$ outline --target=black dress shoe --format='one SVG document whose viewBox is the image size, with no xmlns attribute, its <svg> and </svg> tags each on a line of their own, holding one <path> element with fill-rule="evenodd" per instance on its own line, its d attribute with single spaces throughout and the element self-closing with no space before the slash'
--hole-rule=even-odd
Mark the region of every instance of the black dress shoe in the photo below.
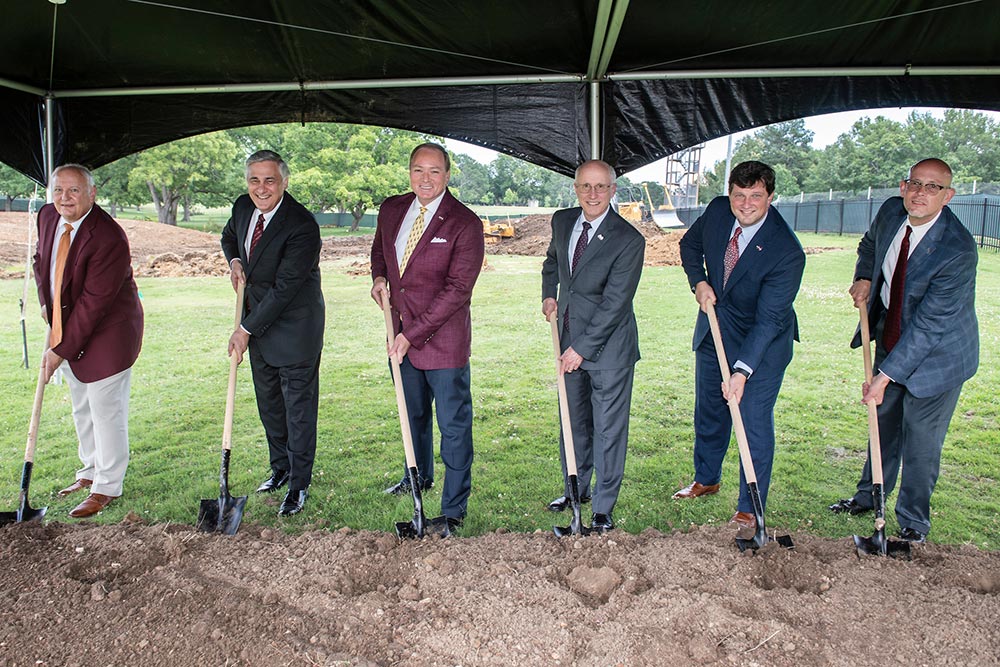
<svg viewBox="0 0 1000 667">
<path fill-rule="evenodd" d="M 603 532 L 611 530 L 614 528 L 613 520 L 610 514 L 595 513 L 592 515 L 591 530 Z"/>
<path fill-rule="evenodd" d="M 270 493 L 278 489 L 287 484 L 290 476 L 289 471 L 276 471 L 256 489 L 256 493 Z"/>
<path fill-rule="evenodd" d="M 302 511 L 308 494 L 307 490 L 303 489 L 301 490 L 289 490 L 279 510 L 279 516 L 290 516 L 298 513 Z"/>
<path fill-rule="evenodd" d="M 403 480 L 385 489 L 384 494 L 391 495 L 402 496 L 411 494 L 411 487 L 408 480 Z M 425 480 L 421 482 L 421 490 L 426 491 L 433 488 L 433 480 Z"/>
<path fill-rule="evenodd" d="M 834 513 L 842 513 L 846 512 L 853 516 L 863 514 L 872 511 L 872 507 L 860 505 L 853 497 L 839 500 L 827 508 Z"/>
<path fill-rule="evenodd" d="M 547 505 L 547 510 L 554 512 L 561 512 L 570 507 L 571 505 L 571 499 L 567 496 L 564 495 L 554 500 Z M 581 504 L 590 502 L 591 498 L 590 496 L 583 496 L 580 500 Z"/>
<path fill-rule="evenodd" d="M 918 531 L 912 528 L 907 527 L 901 529 L 899 533 L 900 539 L 913 543 L 924 543 L 926 540 L 926 534 Z"/>
<path fill-rule="evenodd" d="M 446 520 L 449 531 L 449 533 L 456 536 L 464 524 L 464 517 L 446 517 Z"/>
</svg>

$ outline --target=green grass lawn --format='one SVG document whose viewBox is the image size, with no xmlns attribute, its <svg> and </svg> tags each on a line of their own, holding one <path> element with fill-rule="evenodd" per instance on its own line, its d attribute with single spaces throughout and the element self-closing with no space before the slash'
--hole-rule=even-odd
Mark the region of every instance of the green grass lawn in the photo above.
<svg viewBox="0 0 1000 667">
<path fill-rule="evenodd" d="M 226 278 L 159 278 L 138 280 L 147 317 L 143 353 L 134 369 L 131 405 L 132 458 L 123 498 L 97 519 L 116 523 L 130 510 L 153 522 L 194 523 L 201 498 L 218 498 L 218 470 L 228 365 L 224 350 L 232 324 L 234 296 Z M 517 531 L 547 530 L 569 518 L 548 513 L 544 504 L 561 493 L 555 382 L 549 327 L 540 315 L 540 258 L 492 256 L 475 289 L 472 373 L 476 459 L 465 535 L 505 528 Z M 834 516 L 825 506 L 853 492 L 866 447 L 866 410 L 859 404 L 862 354 L 847 347 L 857 318 L 846 291 L 852 275 L 856 238 L 805 236 L 803 245 L 845 248 L 809 256 L 802 290 L 797 300 L 801 334 L 776 410 L 778 448 L 768 510 L 769 524 L 784 530 L 841 538 L 873 532 L 872 519 Z M 382 489 L 400 477 L 402 450 L 395 400 L 385 360 L 383 318 L 369 297 L 369 279 L 346 275 L 347 259 L 323 265 L 328 326 L 322 363 L 318 450 L 312 492 L 303 515 L 280 521 L 276 516 L 278 497 L 251 496 L 244 521 L 293 529 L 350 527 L 392 531 L 393 522 L 412 516 L 412 501 L 383 496 Z M 635 300 L 643 358 L 637 366 L 626 477 L 614 518 L 622 529 L 635 533 L 649 526 L 664 530 L 684 530 L 693 524 L 723 524 L 735 509 L 738 473 L 735 442 L 729 451 L 720 494 L 692 502 L 674 502 L 669 496 L 692 478 L 693 353 L 689 349 L 696 307 L 680 267 L 646 268 Z M 933 501 L 932 541 L 1000 549 L 1000 443 L 996 394 L 1000 256 L 984 250 L 980 259 L 977 302 L 982 340 L 980 373 L 966 384 L 945 447 L 941 476 Z M 22 281 L 0 281 L 0 379 L 7 389 L 0 417 L 0 510 L 15 510 L 22 458 L 43 335 L 35 306 L 27 309 L 32 370 L 23 370 L 17 307 Z M 65 521 L 78 498 L 59 499 L 53 494 L 71 481 L 78 463 L 66 384 L 47 386 L 30 497 L 33 506 L 49 506 L 48 520 Z M 240 369 L 233 443 L 231 486 L 235 494 L 250 494 L 267 473 L 267 451 L 254 400 L 248 364 Z M 440 485 L 426 495 L 429 514 L 439 509 Z"/>
</svg>

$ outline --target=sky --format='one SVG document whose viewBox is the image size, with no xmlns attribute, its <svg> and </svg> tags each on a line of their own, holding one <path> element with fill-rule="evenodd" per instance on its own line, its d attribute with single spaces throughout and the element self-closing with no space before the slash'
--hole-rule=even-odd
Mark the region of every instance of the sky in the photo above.
<svg viewBox="0 0 1000 667">
<path fill-rule="evenodd" d="M 850 111 L 805 118 L 806 128 L 814 132 L 813 146 L 819 150 L 834 142 L 842 134 L 848 132 L 852 125 L 861 118 L 882 116 L 903 123 L 911 112 L 930 113 L 936 117 L 942 117 L 944 110 L 939 108 L 925 108 L 903 107 Z M 625 174 L 632 182 L 647 181 L 661 183 L 665 181 L 666 160 L 664 159 Z M 725 137 L 706 142 L 702 152 L 701 161 L 702 172 L 710 168 L 719 160 L 725 160 L 728 141 Z M 481 162 L 488 163 L 496 157 L 496 153 L 490 150 L 452 140 L 446 140 L 447 146 L 453 151 L 467 154 Z M 742 138 L 761 128 L 733 135 L 733 147 Z M 995 119 L 1000 123 L 1000 112 L 981 111 Z"/>
</svg>

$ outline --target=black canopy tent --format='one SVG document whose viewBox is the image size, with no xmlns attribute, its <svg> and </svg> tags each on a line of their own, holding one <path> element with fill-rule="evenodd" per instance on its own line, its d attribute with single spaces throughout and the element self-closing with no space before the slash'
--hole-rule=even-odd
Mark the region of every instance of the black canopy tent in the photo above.
<svg viewBox="0 0 1000 667">
<path fill-rule="evenodd" d="M 837 3 L 804 0 L 769 2 L 618 0 L 470 1 L 350 0 L 113 0 L 22 0 L 4 3 L 5 36 L 0 45 L 0 159 L 42 183 L 49 165 L 72 161 L 96 167 L 145 148 L 208 131 L 263 123 L 320 121 L 370 124 L 416 130 L 482 145 L 569 175 L 582 159 L 600 155 L 623 173 L 702 141 L 774 122 L 840 110 L 917 105 L 1000 110 L 1000 4 L 994 0 L 895 0 Z"/>
</svg>

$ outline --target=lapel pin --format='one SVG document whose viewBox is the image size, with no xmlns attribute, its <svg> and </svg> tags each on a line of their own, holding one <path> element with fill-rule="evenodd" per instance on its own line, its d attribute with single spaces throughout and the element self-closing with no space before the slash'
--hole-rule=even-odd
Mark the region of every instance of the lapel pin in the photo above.
<svg viewBox="0 0 1000 667">
<path fill-rule="evenodd" d="M 598 234 L 597 236 L 598 240 L 604 241 L 604 237 L 603 234 Z"/>
<path fill-rule="evenodd" d="M 759 245 L 754 246 L 756 247 L 757 251 L 762 251 L 762 247 Z"/>
</svg>

